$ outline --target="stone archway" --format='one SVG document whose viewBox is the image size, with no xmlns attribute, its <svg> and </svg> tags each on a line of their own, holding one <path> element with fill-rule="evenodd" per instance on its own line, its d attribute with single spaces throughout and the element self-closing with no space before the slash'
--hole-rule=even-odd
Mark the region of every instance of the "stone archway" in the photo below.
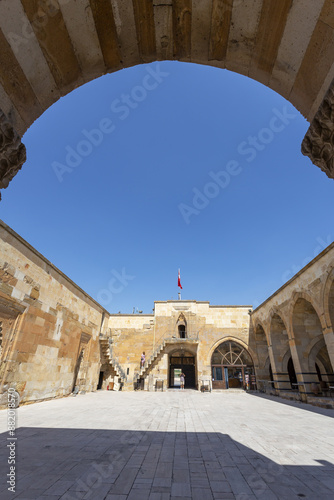
<svg viewBox="0 0 334 500">
<path fill-rule="evenodd" d="M 213 389 L 246 388 L 250 388 L 252 380 L 250 379 L 255 375 L 253 359 L 247 349 L 238 342 L 229 340 L 225 340 L 216 347 L 211 357 L 212 385 Z"/>
<path fill-rule="evenodd" d="M 320 334 L 317 339 L 316 337 L 310 345 L 308 357 L 309 374 L 314 373 L 313 380 L 310 384 L 310 392 L 316 395 L 329 395 L 330 391 L 329 387 L 333 386 L 334 382 L 334 375 L 333 366 L 329 354 L 325 340 L 324 335 Z"/>
<path fill-rule="evenodd" d="M 82 331 L 79 345 L 78 354 L 73 373 L 73 377 L 72 390 L 77 392 L 86 389 L 86 381 L 87 373 L 89 366 L 89 361 L 88 363 L 90 346 L 91 335 L 83 332 Z"/>
<path fill-rule="evenodd" d="M 334 4 L 329 0 L 294 2 L 290 0 L 256 0 L 252 1 L 228 0 L 155 0 L 84 0 L 77 2 L 66 0 L 1 0 L 0 9 L 0 188 L 6 188 L 25 161 L 25 149 L 20 139 L 33 122 L 58 99 L 83 84 L 106 73 L 112 72 L 138 64 L 164 60 L 174 60 L 197 63 L 227 69 L 250 77 L 273 89 L 291 102 L 312 124 L 303 144 L 303 152 L 330 176 L 334 178 L 333 151 L 334 93 L 331 89 L 334 59 L 334 27 L 333 22 Z"/>
<path fill-rule="evenodd" d="M 182 372 L 185 376 L 185 388 L 196 388 L 197 384 L 196 377 L 196 353 L 191 352 L 184 348 L 180 348 L 182 349 L 175 350 L 169 353 L 169 381 L 168 386 L 171 388 L 179 388 L 181 383 L 180 382 L 180 376 Z"/>
<path fill-rule="evenodd" d="M 255 347 L 257 354 L 257 360 L 258 361 L 254 360 L 256 369 L 256 373 L 258 381 L 256 382 L 261 386 L 266 384 L 265 381 L 270 379 L 269 367 L 268 358 L 268 342 L 266 333 L 261 323 L 257 323 L 254 329 L 254 335 Z"/>
<path fill-rule="evenodd" d="M 333 369 L 324 338 L 322 337 L 316 342 L 310 351 L 308 359 L 309 363 L 309 368 L 310 372 L 316 370 L 317 376 L 314 380 L 314 384 L 325 382 L 330 384 L 328 385 L 333 385 L 334 381 L 334 373 Z"/>
<path fill-rule="evenodd" d="M 294 373 L 294 366 L 291 356 L 288 333 L 286 326 L 280 314 L 276 311 L 272 313 L 270 329 L 271 347 L 271 360 L 274 380 L 276 387 L 279 391 L 289 391 L 293 388 L 291 384 L 296 382 L 295 377 L 291 375 Z"/>
<path fill-rule="evenodd" d="M 183 338 L 183 339 L 187 338 L 187 322 L 185 317 L 183 313 L 181 313 L 177 321 L 177 337 L 179 338 Z"/>
<path fill-rule="evenodd" d="M 299 297 L 295 301 L 292 312 L 292 326 L 294 339 L 291 342 L 291 348 L 292 358 L 294 362 L 297 378 L 301 386 L 298 388 L 303 392 L 309 393 L 312 385 L 318 378 L 316 367 L 312 365 L 311 369 L 309 365 L 309 359 L 311 347 L 320 340 L 324 342 L 323 331 L 322 325 L 319 317 L 314 307 L 310 301 L 303 297 Z"/>
</svg>

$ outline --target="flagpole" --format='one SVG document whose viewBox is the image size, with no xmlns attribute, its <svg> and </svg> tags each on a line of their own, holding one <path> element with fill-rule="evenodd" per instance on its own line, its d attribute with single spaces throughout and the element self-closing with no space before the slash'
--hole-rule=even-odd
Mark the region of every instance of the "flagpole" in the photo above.
<svg viewBox="0 0 334 500">
<path fill-rule="evenodd" d="M 180 269 L 178 269 L 178 287 L 182 289 L 180 277 Z M 178 300 L 181 300 L 181 293 L 179 290 L 178 295 Z"/>
</svg>

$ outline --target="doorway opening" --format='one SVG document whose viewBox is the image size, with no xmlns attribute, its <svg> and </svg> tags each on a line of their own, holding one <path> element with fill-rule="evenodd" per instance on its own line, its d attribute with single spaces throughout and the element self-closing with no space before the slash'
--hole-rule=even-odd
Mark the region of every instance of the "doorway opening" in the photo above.
<svg viewBox="0 0 334 500">
<path fill-rule="evenodd" d="M 236 388 L 245 389 L 251 387 L 252 378 L 255 374 L 253 362 L 251 356 L 245 348 L 236 342 L 232 341 L 225 341 L 218 346 L 213 353 L 211 361 L 212 373 L 212 385 L 213 389 L 228 389 Z"/>
<path fill-rule="evenodd" d="M 103 389 L 102 388 L 103 380 L 104 372 L 102 371 L 100 371 L 98 384 L 97 386 L 97 390 Z"/>
<path fill-rule="evenodd" d="M 287 365 L 288 373 L 291 389 L 296 389 L 297 385 L 297 379 L 292 358 L 290 357 Z"/>
<path fill-rule="evenodd" d="M 170 356 L 169 384 L 169 388 L 180 388 L 181 384 L 180 377 L 182 372 L 185 376 L 185 388 L 196 388 L 196 357 L 193 353 L 182 351 L 173 352 Z"/>
</svg>

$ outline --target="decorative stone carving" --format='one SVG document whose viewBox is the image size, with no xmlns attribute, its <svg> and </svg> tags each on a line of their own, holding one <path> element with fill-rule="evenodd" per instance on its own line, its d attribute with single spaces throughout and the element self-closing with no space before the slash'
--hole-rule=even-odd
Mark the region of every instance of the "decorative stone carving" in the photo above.
<svg viewBox="0 0 334 500">
<path fill-rule="evenodd" d="M 302 143 L 302 151 L 303 155 L 308 156 L 315 165 L 321 168 L 326 173 L 329 178 L 334 178 L 334 79 L 306 134 Z"/>
<path fill-rule="evenodd" d="M 26 149 L 19 136 L 14 129 L 12 125 L 4 113 L 0 109 L 0 189 L 7 187 L 9 183 L 21 168 L 26 159 Z M 1 199 L 1 193 L 0 195 L 0 201 Z"/>
</svg>

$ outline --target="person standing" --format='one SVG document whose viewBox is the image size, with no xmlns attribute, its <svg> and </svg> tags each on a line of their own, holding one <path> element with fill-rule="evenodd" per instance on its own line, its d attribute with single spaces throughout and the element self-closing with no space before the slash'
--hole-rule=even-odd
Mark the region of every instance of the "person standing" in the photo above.
<svg viewBox="0 0 334 500">
<path fill-rule="evenodd" d="M 141 368 L 143 368 L 145 363 L 145 356 L 146 358 L 145 353 L 144 351 L 141 356 Z"/>
<path fill-rule="evenodd" d="M 184 390 L 185 380 L 185 374 L 182 372 L 180 376 L 181 391 L 182 390 Z"/>
</svg>

